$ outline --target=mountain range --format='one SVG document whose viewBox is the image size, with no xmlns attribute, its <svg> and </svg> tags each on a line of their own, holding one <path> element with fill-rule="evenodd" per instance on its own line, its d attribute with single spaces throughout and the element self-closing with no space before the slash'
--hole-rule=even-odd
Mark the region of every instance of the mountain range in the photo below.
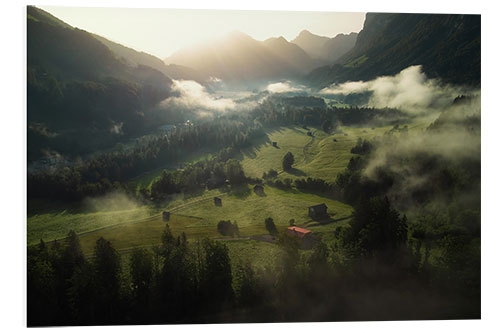
<svg viewBox="0 0 500 333">
<path fill-rule="evenodd" d="M 175 64 L 193 68 L 203 74 L 221 79 L 227 84 L 239 87 L 243 86 L 250 87 L 257 86 L 271 80 L 292 79 L 300 77 L 316 66 L 321 64 L 314 60 L 298 46 L 287 41 L 283 38 L 271 38 L 263 42 L 258 41 L 243 33 L 235 31 L 216 41 L 184 48 L 176 52 L 163 61 L 170 65 Z"/>
<path fill-rule="evenodd" d="M 272 80 L 297 79 L 317 67 L 332 63 L 343 55 L 353 47 L 358 33 L 352 33 L 348 35 L 340 34 L 333 38 L 318 36 L 304 30 L 298 37 L 291 42 L 287 41 L 284 37 L 270 38 L 264 41 L 258 41 L 243 33 L 236 31 L 220 39 L 212 42 L 181 49 L 163 61 L 170 65 L 175 64 L 193 68 L 207 76 L 217 77 L 234 86 L 244 84 L 251 86 Z"/>
</svg>

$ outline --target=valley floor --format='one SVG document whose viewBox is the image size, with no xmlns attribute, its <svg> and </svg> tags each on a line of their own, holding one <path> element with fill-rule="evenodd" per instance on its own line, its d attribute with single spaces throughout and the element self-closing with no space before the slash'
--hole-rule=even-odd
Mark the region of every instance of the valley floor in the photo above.
<svg viewBox="0 0 500 333">
<path fill-rule="evenodd" d="M 217 223 L 222 220 L 230 220 L 238 223 L 241 239 L 238 243 L 255 244 L 256 240 L 249 240 L 248 237 L 268 234 L 265 228 L 264 219 L 272 217 L 279 231 L 289 226 L 290 219 L 295 219 L 295 225 L 307 228 L 327 240 L 332 237 L 335 229 L 348 223 L 352 213 L 352 207 L 348 205 L 319 194 L 302 192 L 294 188 L 288 189 L 280 189 L 270 186 L 264 186 L 264 194 L 258 195 L 254 193 L 252 185 L 243 185 L 238 187 L 212 190 L 206 190 L 197 194 L 172 196 L 164 203 L 150 204 L 143 206 L 130 202 L 123 209 L 88 212 L 85 207 L 76 209 L 55 208 L 51 211 L 36 214 L 30 213 L 28 219 L 28 244 L 35 244 L 41 239 L 48 241 L 64 238 L 70 229 L 79 234 L 84 253 L 91 256 L 96 240 L 100 237 L 110 240 L 113 246 L 120 251 L 126 251 L 138 247 L 149 247 L 160 242 L 160 237 L 166 223 L 161 218 L 161 211 L 170 211 L 172 215 L 168 223 L 175 236 L 185 232 L 189 240 L 206 237 L 219 239 L 224 238 L 217 231 Z M 342 127 L 331 135 L 315 128 L 285 127 L 268 131 L 266 139 L 255 143 L 252 147 L 243 151 L 237 157 L 241 162 L 247 176 L 260 177 L 271 169 L 278 170 L 278 179 L 321 178 L 333 183 L 338 173 L 344 170 L 353 154 L 349 151 L 359 138 L 370 139 L 381 135 L 390 130 L 392 126 L 375 128 Z M 310 220 L 307 207 L 323 203 L 328 206 L 329 219 L 321 222 Z M 162 170 L 156 170 L 135 179 L 131 182 L 138 188 L 147 187 L 158 177 Z M 295 155 L 294 168 L 289 172 L 284 172 L 281 167 L 282 156 L 290 151 Z M 425 124 L 409 125 L 410 131 L 419 131 Z M 222 199 L 222 206 L 215 206 L 213 200 L 214 195 Z M 271 246 L 258 241 L 263 246 Z M 275 148 L 271 142 L 277 143 Z"/>
</svg>

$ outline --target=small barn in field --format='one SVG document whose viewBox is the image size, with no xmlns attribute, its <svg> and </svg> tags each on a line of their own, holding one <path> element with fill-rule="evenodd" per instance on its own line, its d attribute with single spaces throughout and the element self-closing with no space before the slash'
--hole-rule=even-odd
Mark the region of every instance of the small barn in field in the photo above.
<svg viewBox="0 0 500 333">
<path fill-rule="evenodd" d="M 217 206 L 222 206 L 222 199 L 218 197 L 214 197 L 214 205 Z"/>
<path fill-rule="evenodd" d="M 170 219 L 170 212 L 164 211 L 162 213 L 162 217 L 163 221 L 169 221 Z"/>
<path fill-rule="evenodd" d="M 305 239 L 311 236 L 312 232 L 309 230 L 293 226 L 291 226 L 287 228 L 287 233 L 302 240 L 303 239 Z"/>
<path fill-rule="evenodd" d="M 254 192 L 259 195 L 264 193 L 264 187 L 261 185 L 255 185 L 253 189 Z"/>
<path fill-rule="evenodd" d="M 323 203 L 318 205 L 308 207 L 308 214 L 311 218 L 315 219 L 320 218 L 324 218 L 328 216 L 327 209 L 329 208 L 326 206 L 327 205 Z"/>
</svg>

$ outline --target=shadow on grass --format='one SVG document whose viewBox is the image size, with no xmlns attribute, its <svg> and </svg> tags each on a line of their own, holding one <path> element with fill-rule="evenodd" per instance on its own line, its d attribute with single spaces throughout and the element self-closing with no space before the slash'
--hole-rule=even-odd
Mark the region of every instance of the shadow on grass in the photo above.
<svg viewBox="0 0 500 333">
<path fill-rule="evenodd" d="M 230 189 L 229 194 L 234 196 L 238 198 L 239 199 L 244 199 L 250 196 L 252 191 L 251 190 L 246 184 L 241 184 L 243 185 L 235 185 L 231 186 L 231 191 Z"/>
<path fill-rule="evenodd" d="M 308 175 L 303 171 L 295 168 L 292 168 L 283 172 L 299 177 L 304 177 Z"/>
<path fill-rule="evenodd" d="M 255 194 L 260 197 L 267 197 L 267 194 L 263 191 L 254 191 Z"/>
<path fill-rule="evenodd" d="M 284 127 L 270 128 L 266 129 L 266 134 L 263 136 L 252 140 L 252 144 L 251 147 L 243 148 L 234 156 L 235 159 L 242 160 L 246 157 L 250 158 L 254 158 L 258 155 L 255 153 L 259 152 L 261 147 L 267 145 L 272 145 L 272 142 L 268 136 L 274 133 L 283 133 L 286 129 L 290 129 L 290 127 Z M 296 129 L 297 128 L 292 128 L 292 130 L 298 132 L 303 133 Z M 273 147 L 277 149 L 281 149 L 278 145 Z"/>
<path fill-rule="evenodd" d="M 296 189 L 297 188 L 292 187 L 282 186 L 277 186 L 273 184 L 266 183 L 266 186 L 268 186 L 285 192 L 294 194 L 298 194 L 302 193 L 301 191 Z"/>
<path fill-rule="evenodd" d="M 241 160 L 246 157 L 250 158 L 254 158 L 257 156 L 257 152 L 260 151 L 261 147 L 266 145 L 271 144 L 271 140 L 270 140 L 268 135 L 266 133 L 266 135 L 253 140 L 252 141 L 252 146 L 250 147 L 240 149 L 240 151 L 233 157 L 236 159 Z"/>
<path fill-rule="evenodd" d="M 325 192 L 323 191 L 318 191 L 307 189 L 296 189 L 297 193 L 301 193 L 310 194 L 317 195 L 315 196 L 326 198 L 337 201 L 343 203 L 348 204 L 350 203 L 345 202 L 339 194 Z"/>
<path fill-rule="evenodd" d="M 335 219 L 330 216 L 330 217 L 322 219 L 313 219 L 313 221 L 306 225 L 309 227 L 317 226 L 321 226 L 339 222 L 347 220 L 352 218 L 354 216 L 352 215 L 349 216 Z"/>
<path fill-rule="evenodd" d="M 192 190 L 185 194 L 185 197 L 188 198 L 200 196 L 204 194 L 206 190 L 206 188 L 194 188 L 196 189 Z"/>
<path fill-rule="evenodd" d="M 294 128 L 290 128 L 293 132 L 298 133 L 305 135 L 306 135 L 307 131 L 311 131 L 311 129 L 310 128 L 296 127 L 292 127 Z"/>
</svg>

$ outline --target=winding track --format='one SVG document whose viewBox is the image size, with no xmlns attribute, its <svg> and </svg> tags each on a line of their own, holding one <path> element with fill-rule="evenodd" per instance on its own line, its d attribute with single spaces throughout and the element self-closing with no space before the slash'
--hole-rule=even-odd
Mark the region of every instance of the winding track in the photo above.
<svg viewBox="0 0 500 333">
<path fill-rule="evenodd" d="M 310 141 L 303 147 L 303 159 L 302 163 L 305 163 L 307 159 L 307 151 L 312 144 L 313 144 L 315 140 L 315 136 L 314 135 L 316 131 L 314 131 Z M 280 170 L 278 173 L 278 175 L 284 173 L 284 170 Z"/>
<path fill-rule="evenodd" d="M 305 163 L 307 158 L 307 149 L 312 145 L 315 140 L 315 132 L 317 131 L 313 131 L 312 134 L 311 141 L 306 144 L 303 148 L 303 152 L 304 158 L 303 162 Z"/>
</svg>

